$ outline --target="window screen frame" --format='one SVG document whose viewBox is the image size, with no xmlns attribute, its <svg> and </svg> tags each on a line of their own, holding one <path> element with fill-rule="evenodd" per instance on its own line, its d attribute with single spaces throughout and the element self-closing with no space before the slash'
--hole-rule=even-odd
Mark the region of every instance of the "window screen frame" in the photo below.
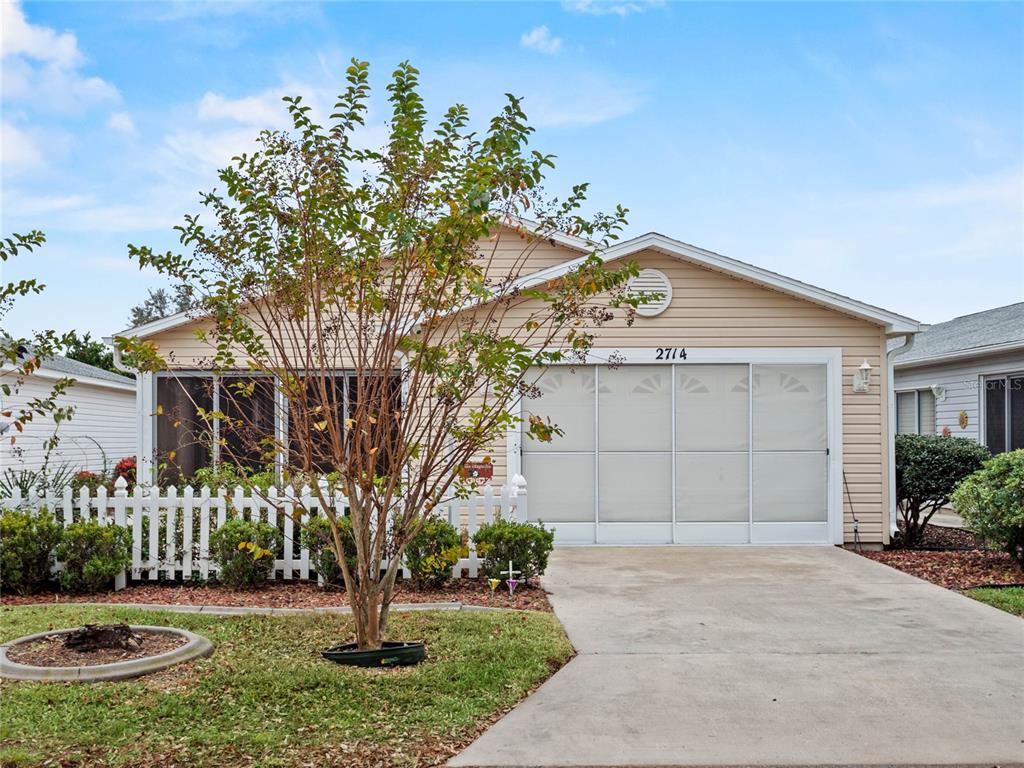
<svg viewBox="0 0 1024 768">
<path fill-rule="evenodd" d="M 979 409 L 979 429 L 978 442 L 992 450 L 988 437 L 989 422 L 988 405 L 989 382 L 1003 382 L 1003 447 L 995 453 L 1002 453 L 1014 450 L 1013 418 L 1014 410 L 1014 402 L 1012 381 L 1016 379 L 1024 379 L 1024 370 L 1018 370 L 1014 372 L 985 375 L 980 378 Z M 1024 398 L 1020 398 L 1018 405 L 1024 409 Z M 1019 439 L 1020 447 L 1024 447 L 1024 435 Z"/>
<path fill-rule="evenodd" d="M 273 374 L 255 372 L 245 369 L 234 369 L 216 373 L 201 369 L 183 369 L 171 371 L 158 371 L 152 377 L 152 391 L 153 407 L 149 421 L 152 437 L 152 452 L 154 459 L 159 456 L 158 425 L 159 416 L 156 410 L 159 382 L 166 379 L 200 378 L 212 381 L 212 404 L 214 412 L 221 409 L 221 387 L 223 379 L 264 377 L 274 380 L 274 430 L 276 439 L 283 444 L 289 445 L 288 398 L 281 392 L 280 377 Z M 339 368 L 328 371 L 329 376 L 343 381 L 343 418 L 347 418 L 349 413 L 351 390 L 349 379 L 356 373 L 351 369 Z M 221 461 L 220 440 L 220 420 L 214 420 L 211 431 L 213 440 L 209 466 L 213 468 L 219 467 Z M 398 378 L 400 382 L 400 396 L 404 402 L 406 394 L 402 368 L 395 368 L 388 372 L 390 376 Z M 277 455 L 274 462 L 275 476 L 279 482 L 283 479 L 285 463 L 283 456 Z M 322 371 L 316 371 L 313 375 L 319 375 Z"/>
<path fill-rule="evenodd" d="M 844 506 L 841 493 L 843 458 L 843 408 L 850 387 L 843 374 L 844 356 L 842 347 L 738 347 L 732 348 L 594 347 L 582 359 L 566 354 L 567 361 L 550 364 L 548 368 L 597 366 L 600 387 L 600 366 L 647 365 L 654 363 L 681 368 L 701 364 L 739 364 L 747 366 L 768 365 L 823 365 L 825 370 L 826 468 L 826 520 L 821 523 L 764 523 L 748 522 L 751 543 L 806 543 L 811 540 L 763 530 L 754 538 L 756 529 L 768 525 L 825 526 L 821 540 L 813 533 L 815 543 L 841 544 L 844 540 Z M 558 541 L 569 544 L 617 543 L 608 531 L 616 526 L 658 526 L 662 523 L 627 523 L 601 522 L 597 510 L 600 500 L 596 499 L 594 522 L 585 524 L 568 523 L 559 528 L 557 519 L 550 520 L 558 532 Z M 507 473 L 510 479 L 522 478 L 522 459 L 526 442 L 520 422 L 513 421 L 506 434 Z M 674 514 L 671 539 L 661 543 L 695 543 L 682 536 Z M 513 416 L 522 419 L 526 411 L 522 398 L 510 408 Z M 677 489 L 674 462 L 672 498 L 675 503 Z M 673 455 L 678 453 L 673 429 Z M 619 541 L 635 543 L 633 539 L 626 537 Z M 529 477 L 525 477 L 526 487 L 529 491 Z M 580 525 L 590 526 L 588 533 Z M 602 452 L 596 451 L 595 462 Z M 677 388 L 673 379 L 673 394 Z M 740 543 L 730 540 L 721 543 Z M 596 419 L 598 405 L 594 405 Z"/>
<path fill-rule="evenodd" d="M 934 428 L 932 432 L 928 433 L 922 433 L 921 428 L 921 393 L 926 392 L 932 393 L 931 388 L 919 388 L 915 389 L 901 389 L 895 390 L 893 395 L 896 412 L 896 416 L 894 427 L 896 431 L 895 434 L 912 434 L 919 435 L 924 434 L 933 435 L 938 434 L 938 400 L 933 397 L 933 412 Z M 913 400 L 914 428 L 913 432 L 907 432 L 901 433 L 898 431 L 899 419 L 899 395 L 914 394 Z"/>
</svg>

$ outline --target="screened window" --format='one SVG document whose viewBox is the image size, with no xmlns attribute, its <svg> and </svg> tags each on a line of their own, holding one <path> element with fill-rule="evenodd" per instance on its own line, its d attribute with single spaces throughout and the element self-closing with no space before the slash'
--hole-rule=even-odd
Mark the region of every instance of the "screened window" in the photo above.
<svg viewBox="0 0 1024 768">
<path fill-rule="evenodd" d="M 985 443 L 994 454 L 1024 448 L 1024 374 L 986 378 L 985 385 L 984 416 L 985 420 Z"/>
<path fill-rule="evenodd" d="M 293 468 L 301 468 L 309 464 L 317 474 L 333 471 L 336 442 L 345 440 L 344 421 L 347 417 L 344 376 L 309 378 L 304 382 L 306 393 L 304 402 L 289 403 L 288 419 L 290 454 L 290 463 Z M 331 428 L 340 428 L 342 434 L 334 434 Z M 308 440 L 301 440 L 301 435 L 308 435 Z"/>
<path fill-rule="evenodd" d="M 306 398 L 289 402 L 281 395 L 274 377 L 233 374 L 222 376 L 182 374 L 174 376 L 158 376 L 156 386 L 157 405 L 156 452 L 162 478 L 174 482 L 188 482 L 197 470 L 225 461 L 257 471 L 274 466 L 278 437 L 288 436 L 290 465 L 300 468 L 310 465 L 317 474 L 334 470 L 335 439 L 346 439 L 345 435 L 332 436 L 329 430 L 314 427 L 328 420 L 344 431 L 344 419 L 356 409 L 359 399 L 355 377 L 340 374 L 323 379 L 308 379 Z M 373 435 L 374 444 L 383 449 L 378 452 L 378 472 L 386 472 L 393 453 L 398 421 L 393 415 L 401 406 L 401 377 L 393 374 L 382 391 L 381 402 L 373 410 L 381 429 L 387 431 L 384 437 Z M 200 413 L 220 410 L 226 418 L 207 421 Z M 299 435 L 308 436 L 303 445 L 299 441 Z M 303 430 L 296 426 L 301 423 L 308 425 Z M 326 410 L 336 413 L 332 419 Z"/>
<path fill-rule="evenodd" d="M 156 458 L 160 479 L 170 483 L 186 482 L 191 479 L 196 470 L 210 466 L 213 461 L 213 431 L 211 423 L 201 417 L 200 411 L 213 411 L 214 381 L 212 377 L 158 377 L 156 391 Z"/>
<path fill-rule="evenodd" d="M 916 390 L 896 393 L 897 419 L 897 434 L 911 434 L 934 435 L 936 431 L 936 403 L 934 394 L 931 389 Z"/>
<path fill-rule="evenodd" d="M 219 397 L 219 410 L 227 417 L 219 421 L 219 458 L 254 471 L 261 471 L 274 464 L 275 456 L 275 426 L 277 419 L 275 404 L 276 389 L 273 379 L 267 376 L 258 377 L 244 376 L 225 376 L 218 381 Z"/>
</svg>

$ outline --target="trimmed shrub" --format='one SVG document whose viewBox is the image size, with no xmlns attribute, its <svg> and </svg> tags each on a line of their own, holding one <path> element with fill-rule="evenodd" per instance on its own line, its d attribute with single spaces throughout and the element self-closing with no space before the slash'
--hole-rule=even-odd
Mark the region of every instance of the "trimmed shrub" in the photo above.
<svg viewBox="0 0 1024 768">
<path fill-rule="evenodd" d="M 273 569 L 276 552 L 281 545 L 281 535 L 276 528 L 266 523 L 234 518 L 227 521 L 210 535 L 210 557 L 219 567 L 218 580 L 229 588 L 236 589 L 258 587 L 268 579 Z"/>
<path fill-rule="evenodd" d="M 335 586 L 344 587 L 342 572 L 331 545 L 332 537 L 330 522 L 324 516 L 311 517 L 309 523 L 302 529 L 300 537 L 301 545 L 310 551 L 310 559 L 317 574 L 322 577 L 325 583 Z M 351 573 L 355 575 L 357 560 L 356 549 L 349 518 L 340 516 L 337 521 L 347 564 Z"/>
<path fill-rule="evenodd" d="M 1024 448 L 1011 452 L 999 454 L 987 461 L 981 469 L 964 480 L 953 494 L 952 500 L 957 513 L 961 515 L 969 529 L 991 544 L 1007 552 L 1020 565 L 1024 568 Z"/>
<path fill-rule="evenodd" d="M 503 578 L 503 571 L 507 571 L 509 560 L 513 562 L 513 568 L 521 571 L 520 578 L 526 579 L 541 575 L 545 572 L 549 556 L 553 546 L 554 530 L 545 529 L 543 524 L 522 523 L 498 519 L 492 523 L 482 525 L 473 537 L 477 552 L 483 559 L 482 568 L 484 575 L 490 578 Z"/>
<path fill-rule="evenodd" d="M 95 592 L 108 588 L 116 575 L 130 566 L 131 534 L 127 528 L 112 524 L 102 525 L 94 521 L 74 523 L 65 529 L 61 540 L 56 549 L 56 558 L 65 566 L 59 577 L 62 589 L 73 592 Z"/>
<path fill-rule="evenodd" d="M 896 435 L 895 442 L 896 489 L 897 510 L 903 521 L 903 546 L 912 547 L 919 542 L 929 521 L 936 511 L 949 503 L 953 491 L 962 480 L 979 469 L 990 454 L 987 448 L 967 438 L 952 438 L 930 435 Z"/>
<path fill-rule="evenodd" d="M 452 569 L 459 561 L 463 548 L 462 538 L 458 530 L 447 521 L 439 518 L 431 517 L 424 522 L 417 533 L 408 543 L 405 552 L 405 561 L 415 585 L 419 587 L 432 586 L 439 586 L 452 578 Z"/>
<path fill-rule="evenodd" d="M 46 509 L 42 509 L 36 514 L 21 510 L 7 509 L 0 516 L 0 590 L 21 594 L 30 594 L 40 587 L 53 580 L 52 569 L 55 560 L 54 551 L 62 538 L 63 528 Z"/>
<path fill-rule="evenodd" d="M 194 488 L 209 487 L 213 493 L 222 488 L 232 493 L 237 487 L 265 492 L 275 484 L 275 469 L 271 466 L 258 471 L 250 470 L 227 463 L 222 463 L 216 467 L 203 467 L 196 470 L 189 482 Z"/>
</svg>

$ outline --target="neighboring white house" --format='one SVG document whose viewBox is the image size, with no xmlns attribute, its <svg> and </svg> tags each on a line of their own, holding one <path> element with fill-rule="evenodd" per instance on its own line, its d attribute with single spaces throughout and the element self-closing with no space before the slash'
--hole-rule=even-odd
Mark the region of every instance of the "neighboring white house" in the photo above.
<svg viewBox="0 0 1024 768">
<path fill-rule="evenodd" d="M 43 363 L 42 367 L 15 387 L 13 375 L 4 376 L 4 382 L 15 388 L 9 397 L 0 393 L 0 412 L 16 411 L 32 398 L 46 396 L 57 379 L 70 376 L 75 382 L 58 401 L 60 405 L 72 405 L 76 409 L 71 419 L 63 422 L 57 427 L 58 445 L 48 460 L 51 468 L 67 465 L 75 471 L 110 468 L 124 457 L 137 455 L 137 436 L 136 387 L 134 379 L 64 357 L 54 356 Z M 11 418 L 0 417 L 0 471 L 38 470 L 46 460 L 45 441 L 55 433 L 53 419 L 36 417 L 20 434 L 14 431 Z"/>
<path fill-rule="evenodd" d="M 1023 302 L 956 318 L 930 327 L 916 336 L 909 351 L 896 354 L 894 359 L 897 412 L 897 433 L 942 434 L 969 438 L 987 445 L 993 453 L 1024 448 L 1024 306 Z"/>
</svg>

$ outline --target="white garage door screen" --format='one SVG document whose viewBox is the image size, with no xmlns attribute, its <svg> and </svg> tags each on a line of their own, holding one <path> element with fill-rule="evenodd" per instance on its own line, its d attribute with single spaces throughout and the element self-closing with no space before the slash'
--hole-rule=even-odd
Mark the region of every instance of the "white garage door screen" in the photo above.
<svg viewBox="0 0 1024 768">
<path fill-rule="evenodd" d="M 833 476 L 841 465 L 838 408 L 841 395 L 841 355 L 838 349 L 688 350 L 661 349 L 594 350 L 586 365 L 550 367 L 539 379 L 540 396 L 520 404 L 523 418 L 536 414 L 551 418 L 566 434 L 546 443 L 510 434 L 510 459 L 518 458 L 529 489 L 529 517 L 553 525 L 559 543 L 842 543 L 840 481 Z M 622 360 L 621 365 L 607 366 L 608 359 Z"/>
</svg>

